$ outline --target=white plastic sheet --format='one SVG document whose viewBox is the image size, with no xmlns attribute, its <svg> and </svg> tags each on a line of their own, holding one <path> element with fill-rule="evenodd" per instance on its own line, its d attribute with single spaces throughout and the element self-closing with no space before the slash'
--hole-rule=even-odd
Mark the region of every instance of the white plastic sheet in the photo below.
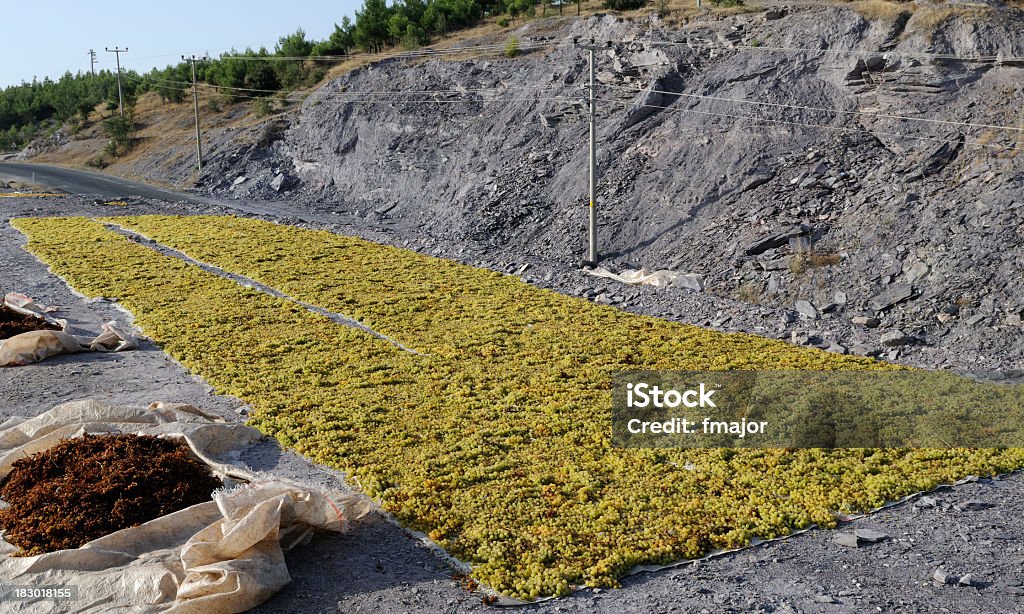
<svg viewBox="0 0 1024 614">
<path fill-rule="evenodd" d="M 242 612 L 266 600 L 290 581 L 282 551 L 306 542 L 314 530 L 343 531 L 351 520 L 369 510 L 365 499 L 350 493 L 326 493 L 286 480 L 257 476 L 243 467 L 215 460 L 256 442 L 262 435 L 250 427 L 225 422 L 192 406 L 155 404 L 148 409 L 112 406 L 92 401 L 66 403 L 32 419 L 13 418 L 0 426 L 0 479 L 8 474 L 15 460 L 48 448 L 60 440 L 88 433 L 137 433 L 181 439 L 226 482 L 246 482 L 215 494 L 212 500 L 94 540 L 79 548 L 26 557 L 12 556 L 18 548 L 0 539 L 0 584 L 33 587 L 74 586 L 77 594 L 73 602 L 44 599 L 7 600 L 0 605 L 4 612 L 160 612 L 208 614 Z"/>
<path fill-rule="evenodd" d="M 605 278 L 631 285 L 648 285 L 661 288 L 673 286 L 682 287 L 698 291 L 703 289 L 703 280 L 699 275 L 682 273 L 668 270 L 658 270 L 654 271 L 644 268 L 624 271 L 620 273 L 614 273 L 602 267 L 584 271 L 592 276 Z"/>
</svg>

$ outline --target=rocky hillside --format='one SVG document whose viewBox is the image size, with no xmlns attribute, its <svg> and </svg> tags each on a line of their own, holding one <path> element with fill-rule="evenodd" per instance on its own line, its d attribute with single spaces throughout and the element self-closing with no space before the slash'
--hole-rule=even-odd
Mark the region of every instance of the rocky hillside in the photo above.
<svg viewBox="0 0 1024 614">
<path fill-rule="evenodd" d="M 671 29 L 656 16 L 638 22 L 607 16 L 564 22 L 532 22 L 517 33 L 521 45 L 550 45 L 509 59 L 500 53 L 457 60 L 385 61 L 345 75 L 312 94 L 281 139 L 213 160 L 204 179 L 212 188 L 242 196 L 274 196 L 289 190 L 315 210 L 353 212 L 456 244 L 471 244 L 574 265 L 584 254 L 587 180 L 586 61 L 573 38 L 609 43 L 598 55 L 600 240 L 606 265 L 673 269 L 703 275 L 706 293 L 788 309 L 773 326 L 781 337 L 840 350 L 896 358 L 915 351 L 924 363 L 1024 368 L 1024 88 L 1024 12 L 996 0 L 977 2 L 856 3 L 848 7 L 787 7 L 731 16 L 695 18 Z"/>
</svg>

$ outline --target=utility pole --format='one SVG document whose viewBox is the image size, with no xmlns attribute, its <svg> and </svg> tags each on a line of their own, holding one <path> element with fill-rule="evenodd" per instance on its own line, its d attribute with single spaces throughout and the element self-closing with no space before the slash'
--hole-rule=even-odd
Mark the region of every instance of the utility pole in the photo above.
<svg viewBox="0 0 1024 614">
<path fill-rule="evenodd" d="M 588 50 L 589 54 L 589 242 L 588 257 L 583 261 L 584 266 L 596 266 L 598 259 L 597 239 L 596 190 L 596 112 L 595 91 L 596 87 L 595 80 L 595 52 L 603 46 L 596 45 L 592 38 L 589 44 L 576 43 L 577 48 Z"/>
<path fill-rule="evenodd" d="M 90 49 L 88 53 L 90 57 L 90 68 L 92 76 L 95 77 L 95 71 L 96 57 L 96 53 L 94 50 Z"/>
<path fill-rule="evenodd" d="M 119 54 L 122 52 L 127 52 L 128 48 L 121 49 L 116 47 L 113 49 L 105 48 L 105 51 L 115 53 L 117 65 L 117 79 L 119 99 L 119 106 L 120 116 L 124 118 L 124 109 L 122 88 L 121 81 L 121 70 L 119 58 Z"/>
<path fill-rule="evenodd" d="M 209 58 L 197 58 L 194 54 L 189 57 L 182 55 L 182 60 L 190 62 L 192 70 L 192 89 L 194 106 L 197 155 L 197 162 L 198 172 L 202 170 L 203 159 L 200 126 L 197 83 L 196 62 L 205 60 Z"/>
</svg>

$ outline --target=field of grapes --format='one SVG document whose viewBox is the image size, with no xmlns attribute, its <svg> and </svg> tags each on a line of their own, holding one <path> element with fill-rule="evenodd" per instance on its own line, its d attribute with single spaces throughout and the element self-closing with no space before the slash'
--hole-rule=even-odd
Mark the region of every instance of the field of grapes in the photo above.
<svg viewBox="0 0 1024 614">
<path fill-rule="evenodd" d="M 472 564 L 476 577 L 504 594 L 526 599 L 567 593 L 575 585 L 609 586 L 636 564 L 669 562 L 788 533 L 811 525 L 834 526 L 836 512 L 856 512 L 971 474 L 984 475 L 1024 467 L 1024 450 L 781 450 L 627 450 L 610 447 L 610 380 L 615 371 L 642 369 L 713 370 L 736 369 L 874 370 L 890 368 L 882 363 L 795 347 L 749 335 L 719 333 L 628 313 L 529 286 L 519 279 L 353 238 L 240 218 L 141 216 L 95 221 L 83 218 L 18 219 L 11 223 L 30 238 L 27 248 L 84 295 L 115 297 L 166 352 L 223 393 L 239 397 L 254 407 L 254 425 L 311 458 L 344 471 L 404 525 L 422 531 L 455 556 Z M 352 317 L 418 353 L 406 352 L 387 341 L 150 250 L 103 226 L 113 222 L 230 272 L 250 277 L 291 297 Z"/>
</svg>

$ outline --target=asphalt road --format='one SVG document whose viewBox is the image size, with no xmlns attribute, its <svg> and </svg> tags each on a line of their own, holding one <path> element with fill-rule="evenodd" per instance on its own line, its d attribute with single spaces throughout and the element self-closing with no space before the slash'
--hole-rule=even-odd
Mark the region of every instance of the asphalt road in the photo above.
<svg viewBox="0 0 1024 614">
<path fill-rule="evenodd" d="M 267 201 L 250 201 L 220 198 L 164 189 L 144 183 L 103 174 L 48 165 L 27 163 L 0 162 L 0 181 L 16 181 L 28 183 L 76 195 L 95 196 L 110 200 L 134 196 L 170 202 L 186 201 L 197 204 L 225 207 L 253 215 L 266 215 L 298 220 L 307 223 L 336 223 L 345 221 L 344 217 L 321 215 L 310 212 L 294 203 Z"/>
<path fill-rule="evenodd" d="M 188 201 L 207 205 L 209 200 L 195 195 L 167 190 L 117 177 L 96 173 L 38 164 L 0 162 L 0 180 L 12 180 L 39 185 L 73 194 L 94 195 L 111 199 L 120 197 L 135 196 L 172 201 Z"/>
</svg>

